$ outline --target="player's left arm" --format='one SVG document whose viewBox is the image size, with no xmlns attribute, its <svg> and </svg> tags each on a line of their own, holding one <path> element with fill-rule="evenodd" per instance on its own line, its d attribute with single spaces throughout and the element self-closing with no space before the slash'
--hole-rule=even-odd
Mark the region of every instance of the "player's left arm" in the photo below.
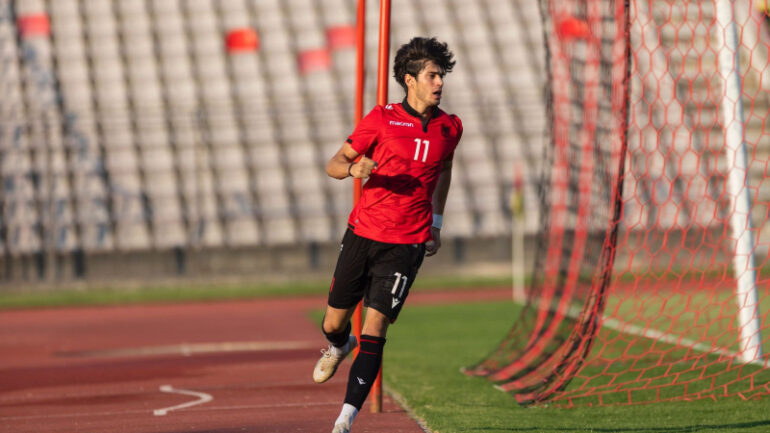
<svg viewBox="0 0 770 433">
<path fill-rule="evenodd" d="M 436 187 L 433 194 L 432 200 L 433 214 L 443 216 L 444 210 L 451 182 L 452 172 L 452 159 L 443 161 L 441 171 L 439 175 Z M 426 256 L 431 256 L 436 254 L 441 246 L 440 228 L 435 227 L 435 220 L 434 225 L 431 229 L 433 239 L 426 242 Z"/>
</svg>

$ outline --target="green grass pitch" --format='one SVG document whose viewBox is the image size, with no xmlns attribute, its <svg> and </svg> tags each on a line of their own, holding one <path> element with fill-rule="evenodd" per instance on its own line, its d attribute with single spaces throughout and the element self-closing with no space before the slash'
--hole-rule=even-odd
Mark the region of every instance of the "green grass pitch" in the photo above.
<svg viewBox="0 0 770 433">
<path fill-rule="evenodd" d="M 770 432 L 770 399 L 745 401 L 735 398 L 722 399 L 716 402 L 708 400 L 627 406 L 582 407 L 570 409 L 547 407 L 524 408 L 519 406 L 511 396 L 496 389 L 485 378 L 469 377 L 459 372 L 461 367 L 471 365 L 491 350 L 508 330 L 519 313 L 519 306 L 509 302 L 440 306 L 411 306 L 403 311 L 397 323 L 390 329 L 384 364 L 384 383 L 401 396 L 414 413 L 435 433 L 468 432 L 625 432 L 629 433 L 750 432 Z"/>
</svg>

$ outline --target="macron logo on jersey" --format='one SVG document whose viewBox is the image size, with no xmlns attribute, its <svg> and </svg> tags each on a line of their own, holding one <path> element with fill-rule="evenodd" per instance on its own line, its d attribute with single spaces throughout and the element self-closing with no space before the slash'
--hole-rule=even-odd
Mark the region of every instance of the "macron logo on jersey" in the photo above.
<svg viewBox="0 0 770 433">
<path fill-rule="evenodd" d="M 391 120 L 390 122 L 389 120 L 389 124 L 393 126 L 413 127 L 416 125 L 413 123 L 409 122 L 395 121 Z"/>
</svg>

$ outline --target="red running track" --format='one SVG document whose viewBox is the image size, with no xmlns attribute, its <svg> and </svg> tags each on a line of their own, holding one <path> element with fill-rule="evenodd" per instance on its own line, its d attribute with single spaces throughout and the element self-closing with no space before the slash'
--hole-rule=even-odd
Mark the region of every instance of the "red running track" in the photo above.
<svg viewBox="0 0 770 433">
<path fill-rule="evenodd" d="M 313 384 L 310 373 L 325 343 L 317 325 L 310 320 L 308 312 L 326 305 L 323 297 L 187 304 L 29 310 L 0 312 L 0 432 L 60 433 L 237 433 L 330 432 L 344 396 L 350 360 L 346 360 L 333 379 L 322 385 Z M 383 396 L 383 413 L 371 414 L 366 403 L 354 426 L 354 432 L 423 433 L 423 429 L 388 396 Z M 510 289 L 501 290 L 412 294 L 408 303 L 460 302 L 473 299 L 510 299 Z M 169 410 L 165 415 L 155 415 L 155 411 L 210 398 L 196 405 Z M 175 392 L 161 392 L 162 386 L 171 386 Z"/>
</svg>

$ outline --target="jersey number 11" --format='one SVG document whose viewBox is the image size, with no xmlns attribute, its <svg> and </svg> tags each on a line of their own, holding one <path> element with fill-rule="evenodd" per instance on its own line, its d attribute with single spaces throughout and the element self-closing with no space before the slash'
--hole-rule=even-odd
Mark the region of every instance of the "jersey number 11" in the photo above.
<svg viewBox="0 0 770 433">
<path fill-rule="evenodd" d="M 414 140 L 416 143 L 416 148 L 414 158 L 415 161 L 419 161 L 419 156 L 421 147 L 424 143 L 424 148 L 421 162 L 426 162 L 428 152 L 429 148 L 429 140 L 422 140 L 418 138 Z"/>
</svg>

